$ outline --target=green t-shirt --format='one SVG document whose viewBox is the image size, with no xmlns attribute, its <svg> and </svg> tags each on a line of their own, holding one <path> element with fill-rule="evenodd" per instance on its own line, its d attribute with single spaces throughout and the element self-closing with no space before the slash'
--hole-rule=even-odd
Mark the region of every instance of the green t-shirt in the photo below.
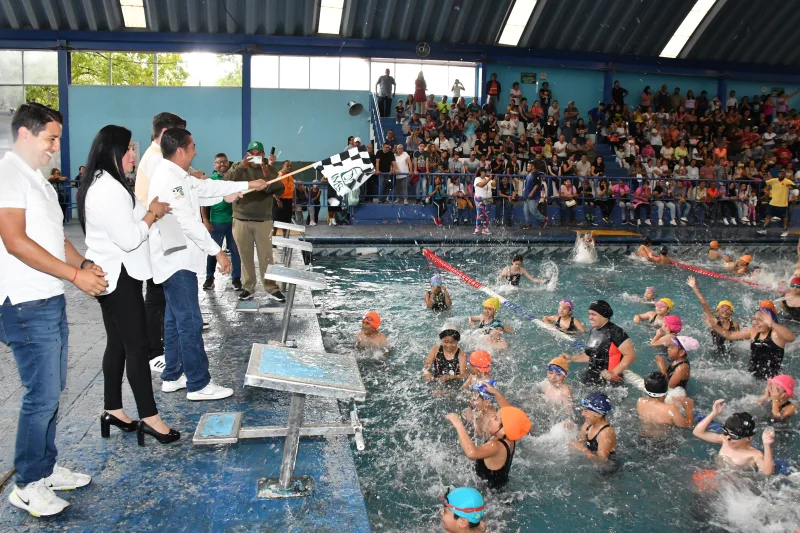
<svg viewBox="0 0 800 533">
<path fill-rule="evenodd" d="M 209 221 L 213 223 L 228 224 L 232 224 L 232 213 L 233 205 L 224 200 L 210 207 Z M 209 178 L 213 180 L 222 180 L 225 178 L 215 171 Z"/>
</svg>

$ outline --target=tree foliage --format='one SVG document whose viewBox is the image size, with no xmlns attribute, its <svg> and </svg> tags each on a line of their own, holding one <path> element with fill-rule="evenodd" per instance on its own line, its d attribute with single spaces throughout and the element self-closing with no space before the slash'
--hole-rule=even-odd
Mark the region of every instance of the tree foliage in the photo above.
<svg viewBox="0 0 800 533">
<path fill-rule="evenodd" d="M 49 106 L 54 109 L 59 109 L 58 86 L 36 86 L 30 85 L 25 87 L 25 101 L 30 103 L 34 102 Z"/>
<path fill-rule="evenodd" d="M 218 80 L 216 86 L 242 87 L 242 56 L 238 55 L 218 55 L 217 58 L 218 66 L 221 71 L 225 71 L 227 73 Z"/>
<path fill-rule="evenodd" d="M 155 84 L 156 54 L 135 52 L 125 53 L 81 52 L 72 52 L 72 83 L 78 85 L 107 85 L 150 86 Z M 158 54 L 158 85 L 175 86 L 182 86 L 190 75 L 182 65 L 181 55 L 176 53 Z"/>
</svg>

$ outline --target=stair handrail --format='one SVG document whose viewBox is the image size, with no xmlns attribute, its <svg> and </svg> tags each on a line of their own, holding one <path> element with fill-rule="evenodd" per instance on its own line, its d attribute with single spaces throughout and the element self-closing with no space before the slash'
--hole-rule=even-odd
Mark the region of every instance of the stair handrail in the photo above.
<svg viewBox="0 0 800 533">
<path fill-rule="evenodd" d="M 370 105 L 371 120 L 373 124 L 373 129 L 375 137 L 375 152 L 377 152 L 383 145 L 385 138 L 382 125 L 378 104 L 375 93 L 371 92 Z"/>
</svg>

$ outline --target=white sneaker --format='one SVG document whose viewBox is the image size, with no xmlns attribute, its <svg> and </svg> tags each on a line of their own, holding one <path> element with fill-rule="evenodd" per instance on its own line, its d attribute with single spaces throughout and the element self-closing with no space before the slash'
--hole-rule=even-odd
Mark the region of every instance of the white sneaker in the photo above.
<svg viewBox="0 0 800 533">
<path fill-rule="evenodd" d="M 478 228 L 476 228 L 473 233 L 475 235 L 479 234 L 480 233 L 480 229 Z"/>
<path fill-rule="evenodd" d="M 650 219 L 646 219 L 645 222 L 646 225 L 652 225 L 652 223 Z"/>
<path fill-rule="evenodd" d="M 783 238 L 787 238 L 789 234 L 788 231 L 783 231 L 785 232 L 782 232 L 780 236 Z"/>
<path fill-rule="evenodd" d="M 8 499 L 11 504 L 16 507 L 24 510 L 34 517 L 51 516 L 56 515 L 60 513 L 69 506 L 68 502 L 58 497 L 50 488 L 45 485 L 45 479 L 28 484 L 23 488 L 15 487 L 11 492 Z"/>
<path fill-rule="evenodd" d="M 659 219 L 658 221 L 658 225 L 661 226 L 663 226 L 663 220 Z"/>
<path fill-rule="evenodd" d="M 52 490 L 72 490 L 83 487 L 89 484 L 92 478 L 88 474 L 75 473 L 66 468 L 55 465 L 53 472 L 50 476 L 44 479 L 45 485 Z"/>
<path fill-rule="evenodd" d="M 318 224 L 314 221 L 312 221 L 308 224 L 311 226 L 315 226 Z"/>
<path fill-rule="evenodd" d="M 332 220 L 331 218 L 331 223 L 333 226 L 337 226 L 338 225 L 336 220 L 334 217 Z"/>
<path fill-rule="evenodd" d="M 749 220 L 746 218 L 742 218 L 741 217 L 740 222 L 745 225 L 749 225 Z"/>
<path fill-rule="evenodd" d="M 772 219 L 772 221 L 780 221 L 781 219 L 782 218 L 778 217 L 773 216 Z"/>
<path fill-rule="evenodd" d="M 219 386 L 215 384 L 211 381 L 201 390 L 193 392 L 187 392 L 187 399 L 195 401 L 214 400 L 223 399 L 232 396 L 234 392 L 233 389 Z"/>
<path fill-rule="evenodd" d="M 670 221 L 670 225 L 674 226 L 678 226 L 677 220 L 673 219 Z"/>
<path fill-rule="evenodd" d="M 688 223 L 688 218 L 686 217 L 681 217 L 681 221 L 687 223 Z"/>
<path fill-rule="evenodd" d="M 150 360 L 149 364 L 150 366 L 151 372 L 156 372 L 160 373 L 163 372 L 166 366 L 165 362 L 165 358 L 164 354 Z"/>
<path fill-rule="evenodd" d="M 186 389 L 186 379 L 185 375 L 181 375 L 179 379 L 171 381 L 162 380 L 162 392 L 168 393 L 175 392 L 182 389 Z"/>
<path fill-rule="evenodd" d="M 407 199 L 404 199 L 403 204 L 404 205 L 409 205 L 409 203 Z"/>
<path fill-rule="evenodd" d="M 759 230 L 758 229 L 757 234 L 761 235 L 765 235 L 767 234 L 767 230 Z"/>
<path fill-rule="evenodd" d="M 636 222 L 637 227 L 640 226 L 641 226 L 641 220 L 637 220 L 637 224 Z"/>
<path fill-rule="evenodd" d="M 735 218 L 731 217 L 730 222 L 733 226 L 737 226 L 737 223 Z"/>
</svg>

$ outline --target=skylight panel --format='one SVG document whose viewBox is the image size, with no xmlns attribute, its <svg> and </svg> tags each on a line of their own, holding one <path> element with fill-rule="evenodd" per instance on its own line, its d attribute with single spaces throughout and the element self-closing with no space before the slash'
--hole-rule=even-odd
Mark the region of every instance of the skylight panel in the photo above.
<svg viewBox="0 0 800 533">
<path fill-rule="evenodd" d="M 716 0 L 697 0 L 697 1 L 660 54 L 660 57 L 676 58 L 689 40 L 706 15 L 716 2 Z"/>
<path fill-rule="evenodd" d="M 321 0 L 319 21 L 318 28 L 318 33 L 323 34 L 339 34 L 340 32 L 343 9 L 344 0 Z"/>
<path fill-rule="evenodd" d="M 510 15 L 507 20 L 500 37 L 498 43 L 502 45 L 517 46 L 519 42 L 536 4 L 538 0 L 516 0 Z"/>
<path fill-rule="evenodd" d="M 120 4 L 124 23 L 127 28 L 147 28 L 147 24 L 145 14 L 143 3 L 143 0 L 120 0 Z"/>
</svg>

